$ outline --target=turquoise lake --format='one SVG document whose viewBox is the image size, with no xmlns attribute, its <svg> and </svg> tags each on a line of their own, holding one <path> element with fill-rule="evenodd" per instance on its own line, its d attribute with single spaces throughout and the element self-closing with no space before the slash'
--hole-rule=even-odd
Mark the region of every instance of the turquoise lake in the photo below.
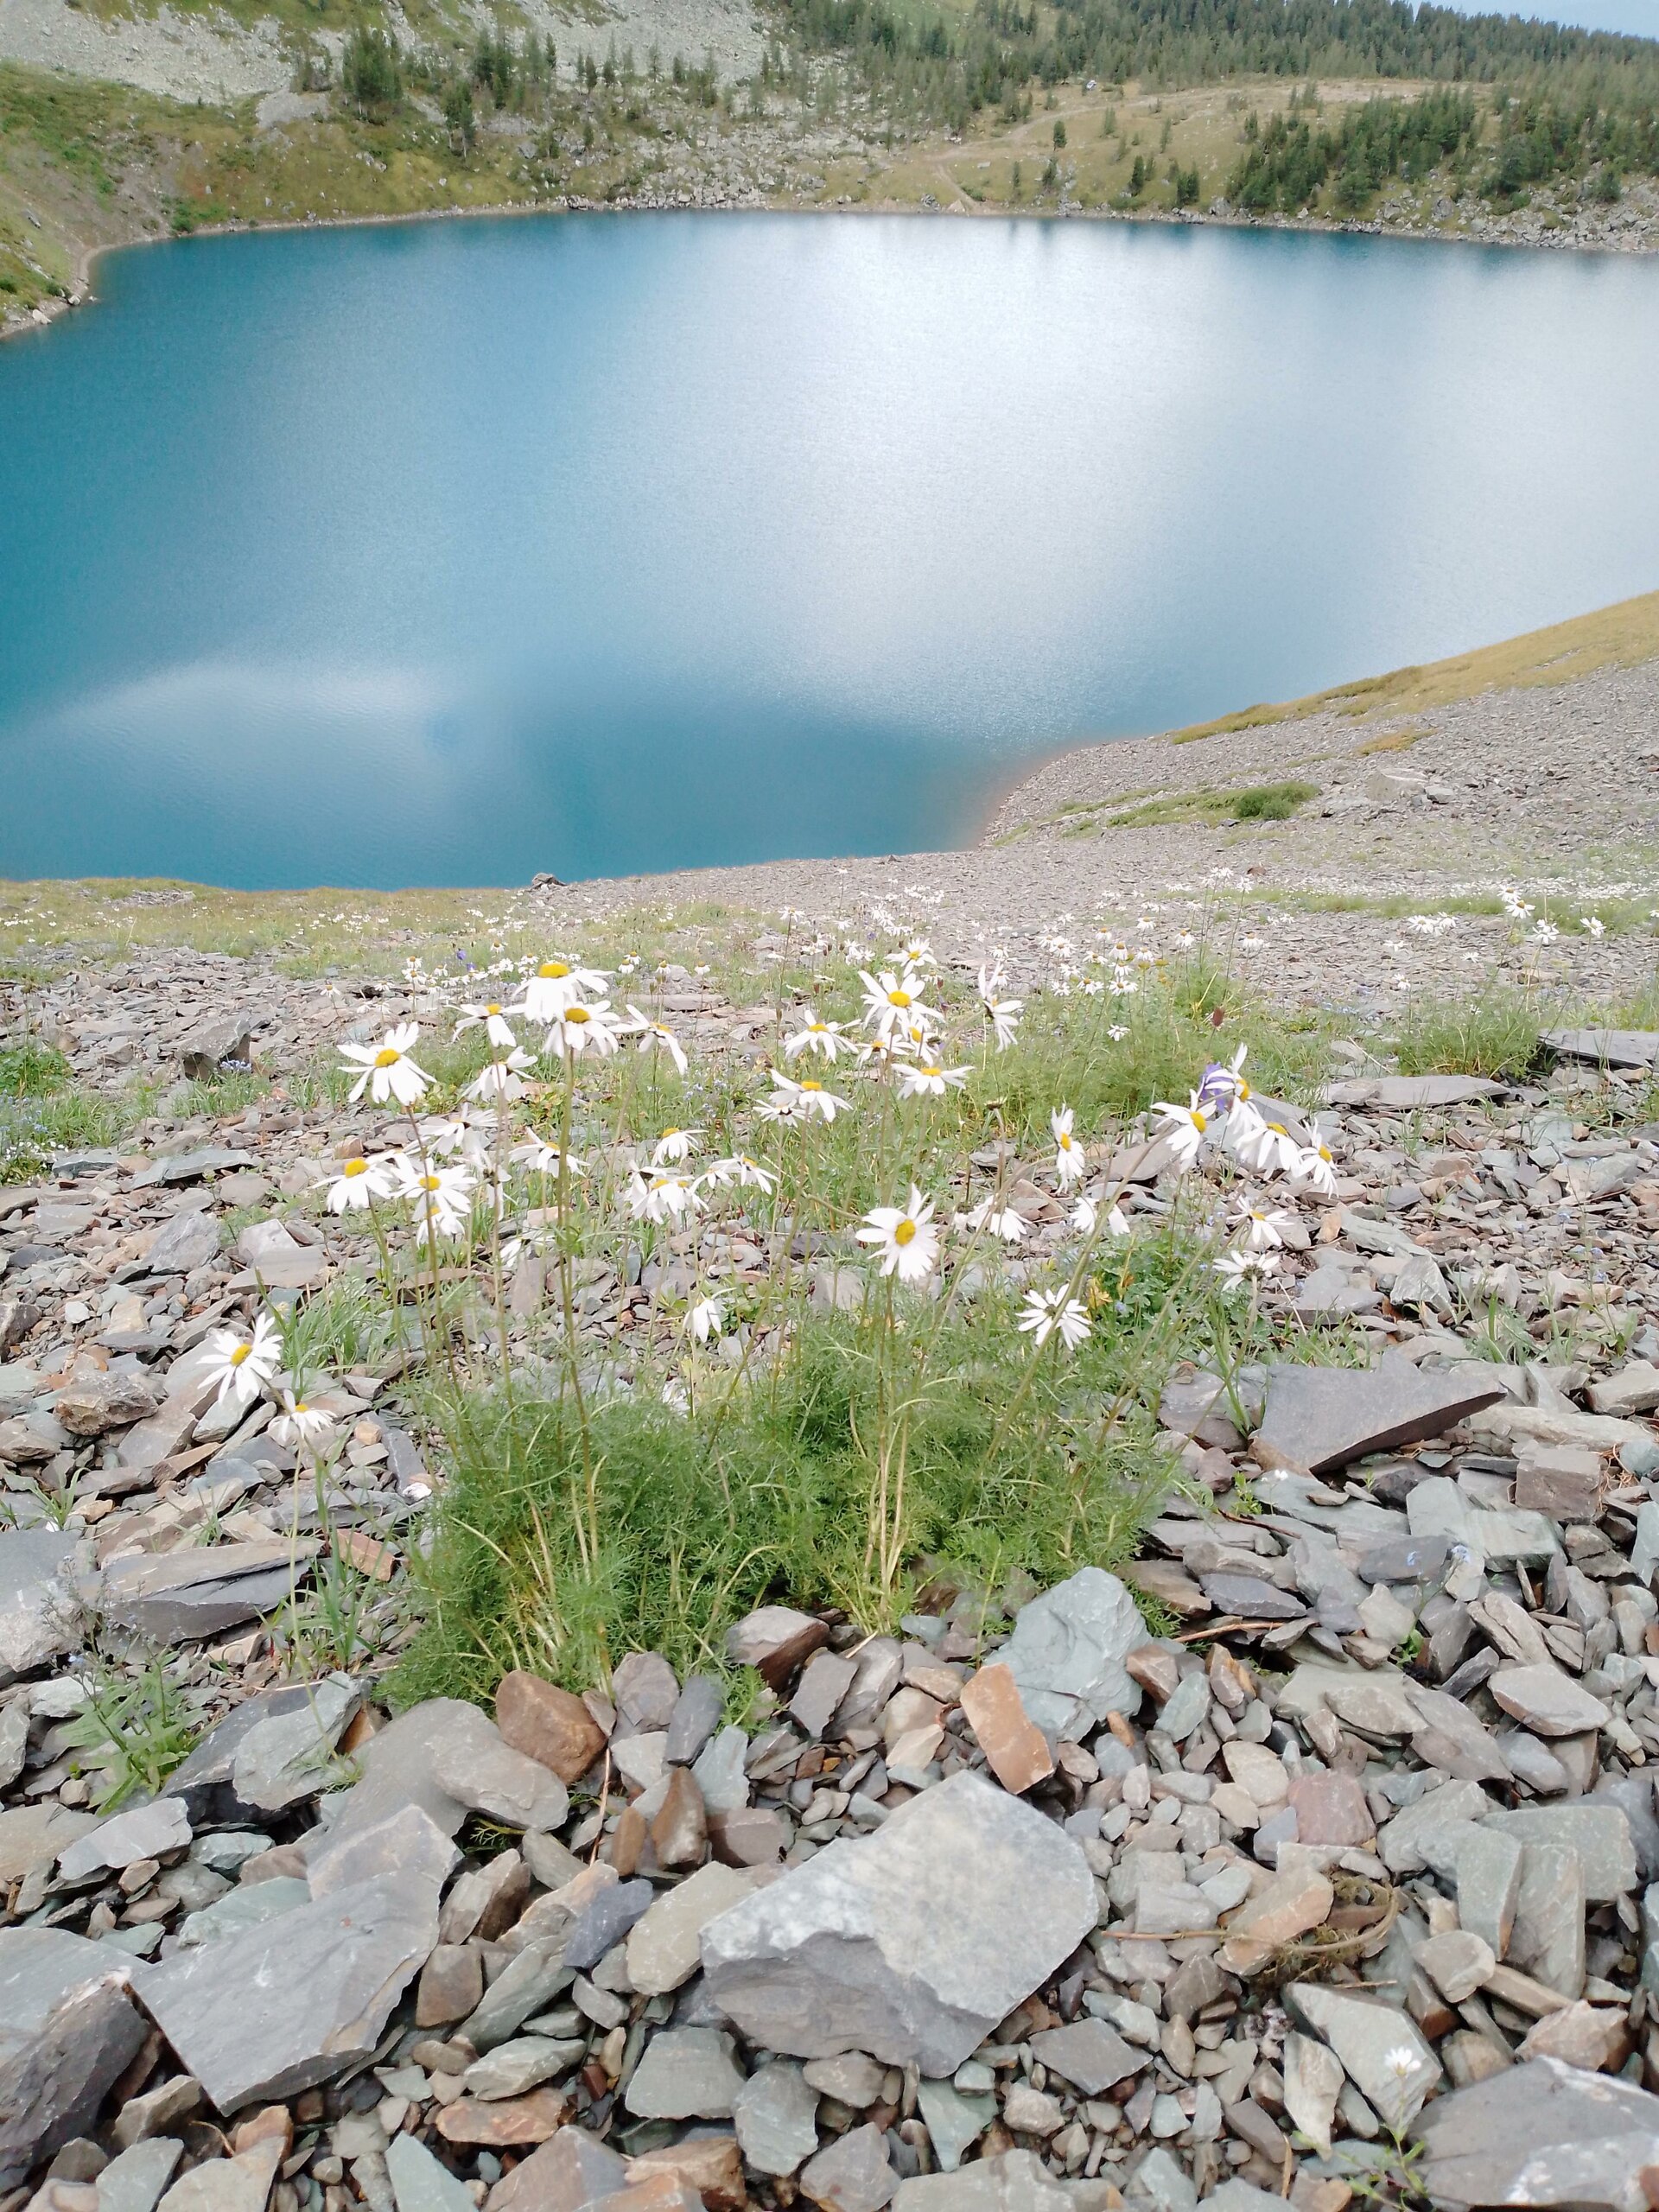
<svg viewBox="0 0 1659 2212">
<path fill-rule="evenodd" d="M 1080 737 L 1156 729 L 1501 638 L 1659 585 L 1659 262 L 1376 239 L 1076 222 L 625 214 L 458 221 L 182 241 L 105 258 L 97 305 L 0 352 L 0 874 L 165 874 L 242 886 L 500 883 L 802 854 L 905 851 L 969 840 L 1021 768 Z"/>
</svg>

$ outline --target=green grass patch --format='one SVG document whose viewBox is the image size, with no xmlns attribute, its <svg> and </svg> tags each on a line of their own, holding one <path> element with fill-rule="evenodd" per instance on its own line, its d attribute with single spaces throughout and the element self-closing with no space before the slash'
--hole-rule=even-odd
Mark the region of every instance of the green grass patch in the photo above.
<svg viewBox="0 0 1659 2212">
<path fill-rule="evenodd" d="M 1400 1071 L 1405 1075 L 1454 1073 L 1520 1081 L 1536 1071 L 1545 1056 L 1540 1041 L 1541 1019 L 1537 1001 L 1522 992 L 1495 988 L 1465 1000 L 1433 999 L 1411 1003 L 1393 1045 Z"/>
<path fill-rule="evenodd" d="M 1318 787 L 1305 781 L 1288 779 L 1266 785 L 1231 790 L 1206 787 L 1187 791 L 1166 792 L 1105 815 L 1104 826 L 1111 828 L 1145 828 L 1192 823 L 1218 827 L 1231 822 L 1285 821 L 1293 818 L 1300 808 L 1319 797 Z"/>
</svg>

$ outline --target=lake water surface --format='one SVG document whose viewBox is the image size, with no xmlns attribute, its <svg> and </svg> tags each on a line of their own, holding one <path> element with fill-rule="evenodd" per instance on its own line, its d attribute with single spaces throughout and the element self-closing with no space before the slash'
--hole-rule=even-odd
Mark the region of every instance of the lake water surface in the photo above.
<svg viewBox="0 0 1659 2212">
<path fill-rule="evenodd" d="M 1099 223 L 665 214 L 477 220 L 186 241 L 106 258 L 97 306 L 0 350 L 0 874 L 167 873 L 238 885 L 489 883 L 811 853 L 907 850 L 967 839 L 1020 767 L 1080 735 L 1154 729 L 1492 639 L 1659 585 L 1659 263 L 1392 241 Z"/>
</svg>

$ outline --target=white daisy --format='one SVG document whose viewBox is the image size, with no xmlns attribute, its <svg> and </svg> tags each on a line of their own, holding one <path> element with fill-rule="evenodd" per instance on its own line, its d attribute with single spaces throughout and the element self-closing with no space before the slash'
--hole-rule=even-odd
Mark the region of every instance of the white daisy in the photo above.
<svg viewBox="0 0 1659 2212">
<path fill-rule="evenodd" d="M 664 1131 L 652 1149 L 650 1163 L 654 1169 L 682 1163 L 694 1154 L 702 1134 L 700 1130 L 671 1128 Z"/>
<path fill-rule="evenodd" d="M 373 1103 L 383 1104 L 390 1098 L 406 1107 L 419 1102 L 432 1080 L 409 1056 L 419 1033 L 418 1025 L 411 1022 L 397 1026 L 388 1031 L 378 1046 L 344 1042 L 339 1048 L 348 1065 L 362 1071 L 348 1096 L 353 1103 L 361 1098 L 366 1090 Z"/>
<path fill-rule="evenodd" d="M 974 1230 L 985 1230 L 1010 1244 L 1020 1243 L 1030 1232 L 1030 1224 L 1013 1207 L 998 1208 L 994 1198 L 988 1197 L 971 1210 L 957 1217 L 957 1224 Z"/>
<path fill-rule="evenodd" d="M 660 1048 L 667 1052 L 678 1074 L 684 1077 L 688 1069 L 688 1059 L 683 1049 L 674 1033 L 664 1024 L 642 1014 L 630 1003 L 626 1009 L 630 1025 L 639 1035 L 639 1050 L 650 1051 Z"/>
<path fill-rule="evenodd" d="M 231 1329 L 214 1330 L 207 1341 L 210 1357 L 201 1375 L 204 1383 L 217 1384 L 215 1403 L 222 1403 L 228 1396 L 243 1407 L 251 1404 L 270 1383 L 282 1365 L 282 1344 L 276 1328 L 268 1316 L 260 1315 L 255 1322 L 251 1339 L 244 1339 Z"/>
<path fill-rule="evenodd" d="M 1057 1330 L 1065 1350 L 1073 1351 L 1092 1334 L 1091 1324 L 1083 1303 L 1063 1287 L 1046 1291 L 1034 1289 L 1027 1294 L 1016 1325 L 1020 1332 L 1032 1334 L 1036 1346 L 1041 1348 Z"/>
<path fill-rule="evenodd" d="M 882 970 L 878 977 L 861 969 L 860 979 L 864 987 L 866 1021 L 885 1038 L 897 1027 L 917 1027 L 928 1032 L 938 1019 L 922 1000 L 926 982 L 912 969 L 906 968 L 899 976 L 891 970 Z"/>
<path fill-rule="evenodd" d="M 556 1177 L 560 1171 L 562 1159 L 571 1175 L 579 1176 L 587 1173 L 584 1165 L 575 1154 L 562 1154 L 560 1147 L 533 1134 L 512 1150 L 509 1157 L 537 1175 Z"/>
<path fill-rule="evenodd" d="M 757 1102 L 757 1111 L 766 1119 L 779 1121 L 807 1121 L 816 1116 L 831 1124 L 839 1112 L 850 1110 L 849 1102 L 811 1077 L 795 1082 L 776 1069 L 771 1074 L 774 1088 L 771 1096 Z"/>
<path fill-rule="evenodd" d="M 1051 1112 L 1051 1128 L 1057 1147 L 1056 1173 L 1062 1188 L 1082 1179 L 1086 1173 L 1086 1162 L 1084 1151 L 1073 1135 L 1074 1118 L 1072 1110 L 1068 1105 Z"/>
<path fill-rule="evenodd" d="M 543 1024 L 552 1023 L 583 994 L 601 998 L 607 989 L 608 978 L 604 973 L 556 960 L 544 961 L 525 982 L 522 1011 L 529 1020 Z"/>
<path fill-rule="evenodd" d="M 338 1215 L 349 1211 L 368 1210 L 375 1200 L 387 1198 L 392 1192 L 397 1170 L 397 1156 L 383 1156 L 372 1162 L 359 1156 L 342 1162 L 328 1188 L 327 1198 L 328 1211 Z"/>
<path fill-rule="evenodd" d="M 876 1207 L 863 1216 L 863 1225 L 856 1231 L 858 1242 L 878 1249 L 881 1273 L 885 1277 L 896 1274 L 902 1283 L 920 1282 L 937 1266 L 940 1247 L 939 1233 L 932 1224 L 933 1205 L 912 1185 L 907 1207 Z"/>
<path fill-rule="evenodd" d="M 296 1397 L 292 1391 L 284 1389 L 282 1395 L 283 1411 L 270 1423 L 270 1434 L 275 1441 L 284 1447 L 314 1452 L 319 1445 L 327 1438 L 335 1425 L 332 1414 L 309 1405 Z"/>
<path fill-rule="evenodd" d="M 1283 1230 L 1289 1217 L 1281 1210 L 1266 1209 L 1242 1202 L 1234 1217 L 1243 1234 L 1243 1242 L 1252 1251 L 1276 1250 L 1284 1244 Z"/>
<path fill-rule="evenodd" d="M 1169 1139 L 1180 1172 L 1185 1173 L 1194 1165 L 1209 1127 L 1209 1116 L 1199 1104 L 1196 1091 L 1186 1108 L 1166 1102 L 1154 1102 L 1153 1110 L 1161 1116 L 1160 1132 Z"/>
<path fill-rule="evenodd" d="M 484 1026 L 489 1043 L 499 1051 L 510 1052 L 516 1047 L 517 1039 L 508 1023 L 504 1008 L 497 1002 L 481 1005 L 463 1007 L 453 1034 L 457 1038 L 474 1027 Z"/>
<path fill-rule="evenodd" d="M 704 1179 L 721 1188 L 728 1188 L 734 1185 L 740 1187 L 755 1187 L 769 1194 L 775 1186 L 777 1177 L 775 1172 L 763 1166 L 747 1155 L 735 1155 L 712 1161 L 705 1171 Z"/>
<path fill-rule="evenodd" d="M 948 1069 L 932 1062 L 923 1061 L 899 1065 L 898 1077 L 901 1096 L 914 1097 L 925 1096 L 944 1096 L 949 1088 L 963 1088 L 971 1070 L 965 1067 Z"/>
<path fill-rule="evenodd" d="M 590 1048 L 601 1057 L 616 1052 L 619 1047 L 619 1028 L 607 1001 L 601 1000 L 588 1005 L 575 1000 L 566 1004 L 551 1020 L 543 1050 L 550 1056 L 556 1052 L 566 1058 L 575 1058 Z"/>
<path fill-rule="evenodd" d="M 842 1036 L 840 1025 L 820 1019 L 811 1007 L 804 1009 L 800 1029 L 783 1039 L 784 1058 L 791 1062 L 808 1051 L 818 1054 L 832 1064 L 839 1053 L 850 1049 L 847 1039 Z"/>
<path fill-rule="evenodd" d="M 715 1295 L 705 1295 L 694 1301 L 688 1310 L 683 1325 L 684 1330 L 697 1344 L 702 1344 L 720 1335 L 724 1325 L 724 1311 L 720 1300 Z"/>
</svg>

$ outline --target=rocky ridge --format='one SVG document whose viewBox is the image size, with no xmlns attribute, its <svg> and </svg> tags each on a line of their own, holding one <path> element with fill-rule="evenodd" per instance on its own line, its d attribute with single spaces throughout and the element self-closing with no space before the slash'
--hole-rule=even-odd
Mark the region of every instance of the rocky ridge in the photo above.
<svg viewBox="0 0 1659 2212">
<path fill-rule="evenodd" d="M 1117 2205 L 1342 2212 L 1357 2186 L 1459 2203 L 1637 2205 L 1659 2135 L 1656 2075 L 1659 1567 L 1659 1126 L 1643 1120 L 1659 1038 L 1562 1031 L 1547 1082 L 1390 1076 L 1357 1045 L 1327 1103 L 1343 1150 L 1334 1199 L 1289 1218 L 1274 1302 L 1310 1332 L 1347 1332 L 1360 1364 L 1173 1373 L 1159 1411 L 1189 1482 L 1166 1502 L 1127 1580 L 1088 1566 L 1051 1591 L 941 1589 L 891 1637 L 774 1605 L 736 1624 L 727 1656 L 761 1681 L 737 1727 L 719 1683 L 630 1653 L 601 1695 L 510 1674 L 490 1714 L 442 1698 L 390 1717 L 369 1670 L 304 1666 L 282 1622 L 326 1554 L 378 1592 L 394 1657 L 401 1570 L 442 1467 L 397 1403 L 406 1348 L 344 1373 L 336 1410 L 352 1440 L 317 1502 L 259 1409 L 221 1408 L 202 1386 L 200 1346 L 217 1321 L 316 1297 L 365 1243 L 312 1202 L 328 1165 L 364 1141 L 359 1116 L 269 1096 L 232 1120 L 148 1125 L 126 1153 L 60 1155 L 32 1185 L 0 1186 L 0 1465 L 12 1527 L 0 1535 L 0 2212 L 445 2212 L 819 2204 L 840 2212 Z M 169 953 L 110 979 L 111 1018 L 82 982 L 46 1012 L 85 1071 L 292 1065 L 351 1016 L 338 985 L 286 986 L 238 964 Z M 82 1752 L 92 1649 L 169 1648 L 207 1724 L 182 1765 L 100 1818 Z M 677 1024 L 706 1045 L 754 1052 L 771 1014 L 671 976 Z M 1161 1206 L 1155 1146 L 1115 1160 L 1130 1214 Z M 592 1327 L 650 1326 L 649 1283 L 596 1300 Z M 365 1003 L 360 1031 L 431 1008 L 414 985 Z"/>
</svg>

